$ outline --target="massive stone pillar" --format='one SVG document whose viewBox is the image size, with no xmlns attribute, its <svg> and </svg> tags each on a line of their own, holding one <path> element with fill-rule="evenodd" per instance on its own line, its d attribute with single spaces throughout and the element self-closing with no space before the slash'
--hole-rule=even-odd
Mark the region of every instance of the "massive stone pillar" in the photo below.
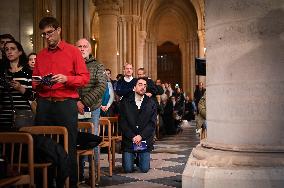
<svg viewBox="0 0 284 188">
<path fill-rule="evenodd" d="M 184 93 L 185 91 L 187 95 L 191 95 L 192 92 L 191 87 L 193 81 L 191 75 L 195 75 L 196 74 L 192 73 L 192 64 L 194 65 L 192 62 L 192 58 L 194 62 L 194 55 L 192 55 L 193 48 L 192 47 L 193 40 L 189 39 L 191 40 L 186 40 L 181 43 L 180 48 L 181 46 L 182 56 L 182 78 L 183 82 L 182 88 L 184 88 Z M 186 88 L 188 89 L 185 89 Z"/>
<path fill-rule="evenodd" d="M 136 64 L 138 68 L 144 67 L 145 66 L 144 63 L 144 52 L 145 42 L 147 34 L 146 31 L 139 31 L 138 43 L 137 54 L 137 62 Z M 148 76 L 148 73 L 147 74 Z"/>
<path fill-rule="evenodd" d="M 148 76 L 152 78 L 152 80 L 156 80 L 157 78 L 157 41 L 156 43 L 155 39 L 149 39 L 151 38 L 147 39 L 146 38 L 145 49 L 145 63 L 146 67 L 144 67 L 146 70 L 148 74 Z"/>
<path fill-rule="evenodd" d="M 205 49 L 204 51 L 205 45 L 205 33 L 204 29 L 201 29 L 197 31 L 199 42 L 199 56 L 200 58 L 204 58 L 205 56 Z"/>
<path fill-rule="evenodd" d="M 134 73 L 135 74 L 137 69 L 140 68 L 140 64 L 138 62 L 138 47 L 141 47 L 138 43 L 140 38 L 138 28 L 140 19 L 139 16 L 135 15 L 121 15 L 119 18 L 119 30 L 118 28 L 119 35 L 118 33 L 119 39 L 119 61 L 120 66 L 121 70 L 126 61 L 127 62 L 132 64 L 133 65 Z"/>
<path fill-rule="evenodd" d="M 101 0 L 96 0 L 94 1 L 96 8 L 97 12 L 98 10 L 99 22 L 99 35 L 98 56 L 98 60 L 102 62 L 105 66 L 107 68 L 111 69 L 113 75 L 117 75 L 118 73 L 117 56 L 117 26 L 119 10 L 120 1 L 118 0 L 107 0 L 109 1 Z"/>
<path fill-rule="evenodd" d="M 238 187 L 255 188 L 283 187 L 284 183 L 284 77 L 284 59 L 283 54 L 284 44 L 284 23 L 283 19 L 284 15 L 283 1 L 273 0 L 231 1 L 207 0 L 206 5 L 206 40 L 207 48 L 207 108 L 208 138 L 202 141 L 192 152 L 183 174 L 183 187 L 206 188 Z"/>
<path fill-rule="evenodd" d="M 205 58 L 205 29 L 203 28 L 204 29 L 199 29 L 197 32 L 199 44 L 198 55 L 199 58 Z M 206 81 L 206 77 L 204 76 L 198 76 L 196 80 L 196 84 L 197 86 L 198 82 L 203 82 L 205 85 Z"/>
</svg>

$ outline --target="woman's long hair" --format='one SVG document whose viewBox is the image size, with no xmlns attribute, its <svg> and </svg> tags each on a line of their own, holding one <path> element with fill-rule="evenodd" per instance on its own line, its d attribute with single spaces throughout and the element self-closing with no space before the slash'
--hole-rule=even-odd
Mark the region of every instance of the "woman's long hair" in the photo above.
<svg viewBox="0 0 284 188">
<path fill-rule="evenodd" d="M 28 62 L 28 59 L 21 44 L 19 42 L 15 41 L 9 41 L 5 43 L 4 50 L 5 52 L 5 48 L 8 43 L 11 43 L 15 44 L 19 52 L 20 50 L 22 53 L 19 57 L 18 67 L 22 67 L 20 66 L 24 67 L 27 66 Z M 4 63 L 4 67 L 7 71 L 7 69 L 11 68 L 9 59 L 6 57 L 3 59 Z"/>
</svg>

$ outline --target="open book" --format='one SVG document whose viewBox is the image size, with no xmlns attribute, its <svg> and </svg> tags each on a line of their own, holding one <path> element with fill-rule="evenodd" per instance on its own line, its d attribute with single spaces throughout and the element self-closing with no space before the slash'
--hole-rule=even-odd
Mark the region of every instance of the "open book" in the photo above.
<svg viewBox="0 0 284 188">
<path fill-rule="evenodd" d="M 40 82 L 42 84 L 50 87 L 56 83 L 52 81 L 52 78 L 53 74 L 51 73 L 49 74 L 48 74 L 42 77 L 40 76 L 32 76 L 32 81 L 36 82 Z"/>
</svg>

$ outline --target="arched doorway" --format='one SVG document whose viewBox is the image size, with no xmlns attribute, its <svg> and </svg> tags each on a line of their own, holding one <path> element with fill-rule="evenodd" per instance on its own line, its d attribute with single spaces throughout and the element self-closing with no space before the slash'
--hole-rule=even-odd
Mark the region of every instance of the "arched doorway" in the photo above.
<svg viewBox="0 0 284 188">
<path fill-rule="evenodd" d="M 174 84 L 179 84 L 177 85 L 182 86 L 182 71 L 181 66 L 182 68 L 181 57 L 181 52 L 179 48 L 179 45 L 176 45 L 171 42 L 166 42 L 159 46 L 157 48 L 157 78 L 162 80 L 162 82 L 170 82 L 174 88 Z"/>
</svg>

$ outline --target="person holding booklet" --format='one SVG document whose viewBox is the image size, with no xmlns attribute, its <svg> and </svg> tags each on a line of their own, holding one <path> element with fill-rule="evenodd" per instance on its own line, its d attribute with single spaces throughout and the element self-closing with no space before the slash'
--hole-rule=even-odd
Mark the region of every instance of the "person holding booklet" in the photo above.
<svg viewBox="0 0 284 188">
<path fill-rule="evenodd" d="M 67 128 L 68 132 L 68 153 L 70 165 L 69 166 L 69 175 L 70 187 L 77 187 L 77 154 L 76 150 L 78 116 L 77 102 L 79 97 L 78 89 L 87 85 L 90 79 L 90 76 L 88 70 L 80 52 L 76 47 L 61 40 L 61 28 L 58 21 L 53 17 L 43 17 L 38 25 L 41 32 L 41 36 L 47 44 L 47 48 L 42 49 L 37 56 L 35 66 L 33 70 L 33 88 L 37 93 L 37 104 L 35 120 L 35 125 L 44 125 L 63 126 Z M 64 182 L 56 182 L 56 187 L 63 187 Z M 43 79 L 39 82 L 35 82 L 35 76 L 39 76 Z M 53 183 L 51 176 L 50 175 L 48 187 L 51 187 Z"/>
<path fill-rule="evenodd" d="M 122 131 L 122 149 L 123 153 L 122 160 L 122 165 L 126 173 L 131 173 L 134 169 L 134 162 L 137 157 L 138 160 L 136 164 L 139 168 L 141 172 L 147 173 L 150 168 L 150 153 L 153 149 L 153 145 L 156 125 L 156 116 L 157 118 L 156 109 L 156 104 L 153 99 L 146 95 L 147 82 L 146 78 L 142 77 L 143 78 L 138 78 L 135 85 L 132 93 L 127 98 L 123 98 L 120 104 L 120 108 L 121 112 L 119 122 L 120 127 Z"/>
<path fill-rule="evenodd" d="M 27 66 L 27 57 L 24 51 L 22 46 L 19 42 L 15 41 L 7 41 L 4 46 L 5 58 L 2 63 L 3 66 L 0 75 L 0 99 L 1 97 L 0 106 L 0 129 L 20 128 L 20 127 L 33 124 L 33 116 L 29 102 L 29 100 L 33 100 L 32 84 L 31 80 L 32 76 L 32 72 Z"/>
</svg>

